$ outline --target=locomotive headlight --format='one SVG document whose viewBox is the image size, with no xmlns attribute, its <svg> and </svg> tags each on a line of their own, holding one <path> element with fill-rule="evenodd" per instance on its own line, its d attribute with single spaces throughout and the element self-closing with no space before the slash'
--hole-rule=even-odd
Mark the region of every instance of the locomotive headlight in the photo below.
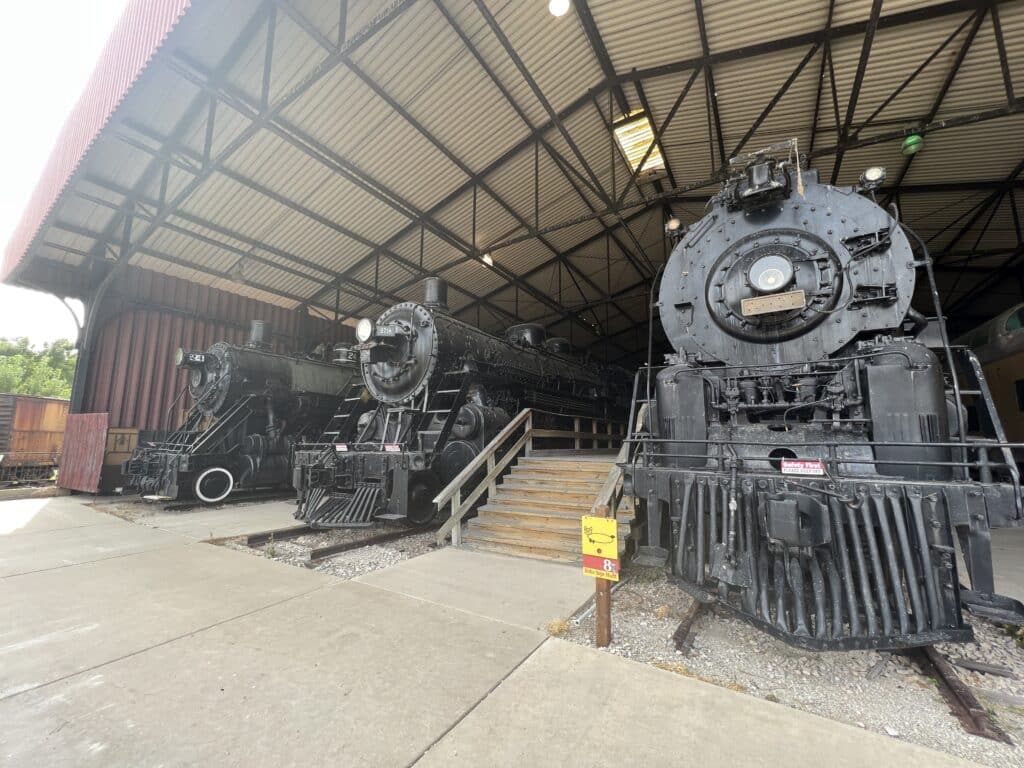
<svg viewBox="0 0 1024 768">
<path fill-rule="evenodd" d="M 363 318 L 358 321 L 355 331 L 356 338 L 358 342 L 363 343 L 367 342 L 373 335 L 374 331 L 374 324 L 372 320 L 368 318 Z"/>
<path fill-rule="evenodd" d="M 781 255 L 767 255 L 759 258 L 751 265 L 748 275 L 751 284 L 757 292 L 766 293 L 776 292 L 787 286 L 793 278 L 793 267 L 790 261 Z"/>
<path fill-rule="evenodd" d="M 876 189 L 884 183 L 886 176 L 886 168 L 878 166 L 873 166 L 866 169 L 862 174 L 859 180 L 859 188 L 863 191 L 868 191 Z"/>
</svg>

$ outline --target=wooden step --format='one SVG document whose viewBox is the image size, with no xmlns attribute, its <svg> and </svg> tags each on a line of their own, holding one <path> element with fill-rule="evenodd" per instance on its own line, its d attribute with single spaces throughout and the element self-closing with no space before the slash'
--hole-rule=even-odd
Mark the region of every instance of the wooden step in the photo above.
<svg viewBox="0 0 1024 768">
<path fill-rule="evenodd" d="M 569 541 L 578 546 L 580 542 L 580 521 L 565 517 L 544 518 L 540 516 L 531 517 L 516 515 L 506 515 L 491 513 L 485 513 L 475 517 L 467 523 L 472 526 L 498 530 L 511 530 L 536 531 L 538 535 L 550 533 L 565 537 Z M 621 518 L 618 522 L 618 531 L 622 537 L 629 536 L 632 522 L 632 518 L 625 519 Z"/>
<path fill-rule="evenodd" d="M 523 487 L 570 488 L 585 491 L 592 491 L 596 494 L 604 485 L 605 479 L 600 477 L 588 478 L 583 478 L 571 476 L 544 476 L 532 474 L 525 474 L 513 473 L 504 478 L 501 482 L 504 485 L 512 485 Z"/>
<path fill-rule="evenodd" d="M 591 477 L 592 476 L 605 476 L 613 469 L 613 465 L 605 465 L 593 464 L 586 466 L 567 466 L 543 464 L 524 464 L 522 458 L 514 467 L 513 472 L 526 472 L 542 474 L 549 476 L 553 474 Z"/>
<path fill-rule="evenodd" d="M 552 497 L 541 496 L 537 497 L 508 492 L 503 492 L 500 485 L 495 494 L 490 495 L 487 503 L 504 504 L 512 506 L 527 507 L 536 509 L 581 514 L 587 514 L 592 506 L 592 500 L 576 501 L 560 501 Z"/>
<path fill-rule="evenodd" d="M 580 519 L 584 514 L 566 513 L 562 512 L 488 503 L 478 509 L 478 517 L 482 519 L 497 520 L 509 518 L 521 520 L 527 525 L 562 527 L 580 532 Z M 620 524 L 627 524 L 632 522 L 635 516 L 630 512 L 620 511 L 617 517 Z"/>
<path fill-rule="evenodd" d="M 478 517 L 467 522 L 466 533 L 472 532 L 476 538 L 483 538 L 503 541 L 515 539 L 527 544 L 534 542 L 539 546 L 564 549 L 568 551 L 578 550 L 580 546 L 580 538 L 579 525 L 576 526 L 576 530 L 563 528 L 528 526 L 510 519 L 497 521 Z"/>
<path fill-rule="evenodd" d="M 520 457 L 517 462 L 516 467 L 528 468 L 532 471 L 598 473 L 602 472 L 606 474 L 616 465 L 612 460 L 607 462 L 560 460 L 544 458 Z"/>
<path fill-rule="evenodd" d="M 581 538 L 579 532 L 529 529 L 484 522 L 474 519 L 467 526 L 463 536 L 464 541 L 494 543 L 536 548 L 560 552 L 577 557 L 581 554 Z M 625 539 L 621 537 L 628 532 L 620 528 L 620 546 L 624 549 Z"/>
<path fill-rule="evenodd" d="M 497 487 L 498 492 L 508 496 L 514 496 L 520 498 L 529 498 L 554 501 L 592 504 L 597 496 L 597 491 L 589 489 L 571 489 L 558 487 L 551 485 L 543 486 L 509 483 L 502 483 Z"/>
<path fill-rule="evenodd" d="M 562 553 L 567 556 L 576 557 L 580 556 L 580 545 L 578 541 L 549 532 L 539 533 L 535 531 L 527 531 L 511 528 L 503 529 L 499 527 L 484 527 L 480 525 L 467 525 L 463 535 L 463 540 L 474 543 L 485 543 L 509 545 L 538 549 Z"/>
</svg>

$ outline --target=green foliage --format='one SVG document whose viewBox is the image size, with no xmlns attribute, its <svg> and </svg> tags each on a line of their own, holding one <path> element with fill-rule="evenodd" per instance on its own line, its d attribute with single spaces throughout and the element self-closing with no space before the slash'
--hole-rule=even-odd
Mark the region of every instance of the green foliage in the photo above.
<svg viewBox="0 0 1024 768">
<path fill-rule="evenodd" d="M 0 339 L 0 392 L 66 398 L 70 397 L 72 381 L 75 369 L 76 353 L 73 342 L 63 339 L 43 345 L 41 349 L 31 347 L 27 338 Z"/>
</svg>

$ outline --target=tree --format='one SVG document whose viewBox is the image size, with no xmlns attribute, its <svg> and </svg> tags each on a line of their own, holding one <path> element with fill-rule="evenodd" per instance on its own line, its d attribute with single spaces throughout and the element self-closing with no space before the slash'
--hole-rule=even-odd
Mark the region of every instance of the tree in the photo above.
<svg viewBox="0 0 1024 768">
<path fill-rule="evenodd" d="M 0 392 L 19 394 L 69 398 L 77 354 L 73 342 L 63 338 L 52 343 L 43 344 L 41 349 L 32 348 L 27 338 L 0 339 Z"/>
</svg>

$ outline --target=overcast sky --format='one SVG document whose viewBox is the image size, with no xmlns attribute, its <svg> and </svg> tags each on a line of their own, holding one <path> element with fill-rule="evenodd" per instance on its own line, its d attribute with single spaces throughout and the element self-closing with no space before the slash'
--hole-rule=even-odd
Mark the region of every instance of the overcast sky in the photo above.
<svg viewBox="0 0 1024 768">
<path fill-rule="evenodd" d="M 3 118 L 0 122 L 0 155 L 3 159 L 0 188 L 0 243 L 6 246 L 32 192 L 64 122 L 84 86 L 110 32 L 126 4 L 126 0 L 21 0 L 3 3 L 4 22 L 0 25 L 0 88 L 4 102 Z M 0 337 L 28 336 L 35 345 L 61 337 L 75 339 L 76 327 L 69 311 L 53 296 L 0 284 Z"/>
</svg>

